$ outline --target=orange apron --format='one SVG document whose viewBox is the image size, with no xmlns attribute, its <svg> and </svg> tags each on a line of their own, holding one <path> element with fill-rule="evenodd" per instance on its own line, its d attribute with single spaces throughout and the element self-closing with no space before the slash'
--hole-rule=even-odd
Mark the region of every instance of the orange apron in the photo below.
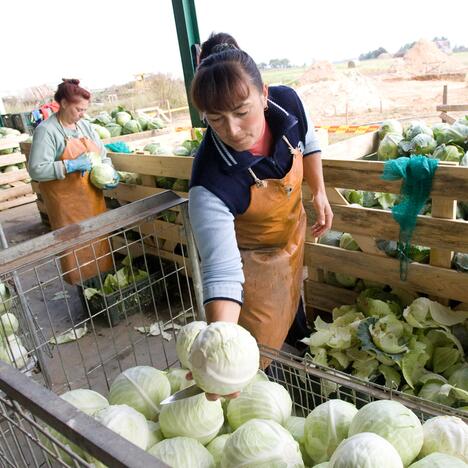
<svg viewBox="0 0 468 468">
<path fill-rule="evenodd" d="M 238 323 L 249 330 L 259 343 L 273 348 L 280 349 L 292 324 L 298 308 L 301 292 L 305 235 L 306 231 L 306 216 L 302 201 L 303 164 L 301 150 L 293 148 L 287 139 L 283 137 L 293 156 L 292 168 L 284 178 L 259 180 L 249 168 L 256 183 L 251 187 L 251 200 L 247 211 L 235 218 L 236 235 L 242 258 L 245 278 L 244 289 L 244 300 Z M 260 366 L 264 369 L 270 362 L 263 358 Z"/>
<path fill-rule="evenodd" d="M 93 186 L 89 180 L 89 173 L 85 172 L 83 176 L 78 171 L 66 175 L 65 179 L 43 182 L 39 184 L 40 192 L 46 207 L 50 224 L 53 230 L 72 224 L 77 223 L 107 211 L 102 190 Z M 78 246 L 74 248 L 73 253 L 68 254 L 61 257 L 61 265 L 65 280 L 70 284 L 76 284 L 111 269 L 113 264 L 107 240 L 94 240 L 90 247 Z M 79 138 L 68 138 L 65 134 L 65 149 L 59 160 L 74 159 L 86 152 L 100 152 L 99 146 L 91 140 L 83 136 Z"/>
</svg>

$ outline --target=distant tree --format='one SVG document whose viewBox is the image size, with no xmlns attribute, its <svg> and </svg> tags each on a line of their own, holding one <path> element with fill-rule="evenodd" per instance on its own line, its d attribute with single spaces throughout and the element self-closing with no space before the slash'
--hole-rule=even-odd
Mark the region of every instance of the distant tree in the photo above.
<svg viewBox="0 0 468 468">
<path fill-rule="evenodd" d="M 264 69 L 268 67 L 267 63 L 263 62 L 261 62 L 257 64 L 257 67 L 260 69 Z"/>
<path fill-rule="evenodd" d="M 444 36 L 438 37 L 437 36 L 433 38 L 433 41 L 448 41 L 448 38 Z"/>
<path fill-rule="evenodd" d="M 280 59 L 274 58 L 276 59 L 271 59 L 269 62 L 269 66 L 272 68 L 288 68 L 292 65 L 290 65 L 290 60 L 286 58 Z"/>
<path fill-rule="evenodd" d="M 455 53 L 460 52 L 468 52 L 468 47 L 467 47 L 463 45 L 459 45 L 461 46 L 456 46 L 453 48 L 453 52 Z"/>
<path fill-rule="evenodd" d="M 387 53 L 387 51 L 385 48 L 381 47 L 378 48 L 378 49 L 362 54 L 359 56 L 359 60 L 361 61 L 373 59 L 377 58 L 377 57 L 383 53 Z"/>
</svg>

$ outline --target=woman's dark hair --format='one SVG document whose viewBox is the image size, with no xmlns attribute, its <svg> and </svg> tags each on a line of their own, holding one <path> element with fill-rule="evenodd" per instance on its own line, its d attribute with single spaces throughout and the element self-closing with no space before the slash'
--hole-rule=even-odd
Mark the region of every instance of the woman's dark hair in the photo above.
<svg viewBox="0 0 468 468">
<path fill-rule="evenodd" d="M 221 32 L 219 33 L 215 33 L 213 32 L 206 41 L 202 44 L 199 59 L 200 62 L 207 57 L 213 53 L 213 48 L 218 45 L 223 44 L 233 46 L 232 48 L 240 49 L 240 48 L 237 42 L 230 34 Z"/>
<path fill-rule="evenodd" d="M 63 98 L 69 102 L 75 102 L 82 98 L 88 100 L 91 98 L 91 93 L 85 89 L 79 86 L 80 81 L 77 79 L 63 79 L 63 83 L 59 84 L 56 92 L 54 96 L 55 101 L 60 103 Z"/>
<path fill-rule="evenodd" d="M 202 112 L 232 110 L 238 102 L 245 100 L 249 95 L 249 81 L 261 93 L 263 89 L 263 83 L 261 75 L 253 59 L 245 52 L 228 43 L 218 43 L 211 46 L 211 53 L 202 60 L 197 70 L 191 85 L 191 99 L 196 108 Z"/>
</svg>

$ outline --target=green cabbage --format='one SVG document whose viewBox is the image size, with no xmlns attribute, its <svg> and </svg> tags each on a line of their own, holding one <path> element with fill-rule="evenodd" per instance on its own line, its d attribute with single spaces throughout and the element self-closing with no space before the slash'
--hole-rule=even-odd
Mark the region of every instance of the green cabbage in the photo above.
<svg viewBox="0 0 468 468">
<path fill-rule="evenodd" d="M 101 140 L 102 139 L 107 139 L 111 137 L 111 135 L 108 129 L 107 128 L 100 125 L 94 124 L 92 124 L 93 128 Z"/>
<path fill-rule="evenodd" d="M 176 437 L 159 442 L 147 452 L 149 453 L 173 468 L 215 468 L 214 459 L 208 450 L 196 440 L 188 437 Z"/>
<path fill-rule="evenodd" d="M 408 468 L 466 468 L 467 464 L 460 459 L 453 456 L 441 453 L 435 452 L 410 465 Z"/>
<path fill-rule="evenodd" d="M 120 136 L 122 132 L 122 128 L 119 124 L 111 122 L 104 127 L 109 131 L 111 137 L 115 137 Z"/>
<path fill-rule="evenodd" d="M 122 127 L 124 127 L 126 123 L 133 119 L 132 118 L 130 114 L 126 112 L 117 112 L 115 115 L 115 119 L 116 123 Z"/>
<path fill-rule="evenodd" d="M 189 360 L 194 380 L 205 392 L 226 395 L 242 390 L 256 374 L 259 367 L 260 354 L 256 340 L 246 329 L 234 323 L 222 322 L 213 322 L 201 330 L 195 339 L 191 347 Z"/>
<path fill-rule="evenodd" d="M 176 401 L 162 406 L 159 417 L 159 421 L 162 433 L 166 438 L 170 438 L 179 436 L 188 437 L 198 440 L 201 444 L 205 445 L 215 438 L 224 423 L 224 416 L 222 406 L 220 400 L 212 401 L 208 401 L 204 393 Z"/>
<path fill-rule="evenodd" d="M 306 419 L 304 429 L 304 445 L 307 452 L 310 457 L 315 464 L 329 460 L 335 450 L 342 441 L 347 438 L 350 425 L 358 411 L 353 404 L 337 399 L 333 399 L 319 405 L 313 409 Z"/>
<path fill-rule="evenodd" d="M 394 159 L 396 159 L 399 155 L 398 143 L 404 138 L 399 134 L 393 133 L 389 133 L 385 135 L 385 136 L 379 144 L 377 152 L 378 160 L 383 161 Z"/>
<path fill-rule="evenodd" d="M 415 136 L 411 141 L 412 148 L 411 151 L 412 154 L 421 155 L 428 155 L 433 153 L 436 148 L 437 144 L 432 136 L 424 133 L 422 133 Z"/>
<path fill-rule="evenodd" d="M 147 450 L 148 450 L 156 444 L 161 441 L 165 439 L 160 428 L 160 424 L 153 421 L 147 421 L 148 433 L 148 439 Z"/>
<path fill-rule="evenodd" d="M 393 314 L 397 316 L 401 316 L 401 305 L 400 300 L 397 296 L 377 288 L 368 288 L 360 293 L 356 301 L 359 309 L 367 316 L 374 316 L 381 317 L 389 314 Z"/>
<path fill-rule="evenodd" d="M 138 133 L 142 131 L 142 129 L 140 123 L 136 120 L 133 120 L 133 119 L 126 122 L 123 127 L 122 132 L 123 135 L 128 134 Z"/>
<path fill-rule="evenodd" d="M 209 443 L 205 448 L 210 452 L 213 457 L 214 461 L 216 467 L 220 467 L 221 461 L 222 456 L 226 442 L 230 435 L 231 434 L 222 434 L 224 435 L 219 435 Z"/>
<path fill-rule="evenodd" d="M 102 164 L 93 167 L 90 174 L 90 180 L 93 185 L 98 188 L 102 190 L 108 184 L 114 183 L 114 178 L 116 173 L 112 166 L 106 164 Z"/>
<path fill-rule="evenodd" d="M 392 445 L 388 441 L 376 434 L 372 433 L 364 432 L 349 437 L 341 443 L 333 454 L 330 460 L 330 467 L 336 468 L 403 468 L 403 463 L 398 453 Z"/>
<path fill-rule="evenodd" d="M 272 420 L 252 419 L 241 426 L 227 439 L 221 461 L 222 468 L 254 467 L 259 468 L 278 468 L 282 467 L 297 468 L 302 468 L 304 467 L 298 443 L 294 439 L 288 431 L 279 424 Z"/>
<path fill-rule="evenodd" d="M 164 372 L 149 366 L 138 366 L 127 369 L 123 372 L 115 379 L 110 388 L 109 395 L 109 401 L 111 405 L 126 404 L 138 411 L 150 420 L 156 420 L 160 410 L 160 402 L 170 396 L 171 388 L 169 381 Z"/>
<path fill-rule="evenodd" d="M 397 134 L 401 134 L 403 133 L 403 129 L 401 124 L 398 120 L 392 119 L 390 119 L 383 122 L 382 123 L 378 131 L 379 139 L 382 140 L 387 134 L 392 133 Z"/>
<path fill-rule="evenodd" d="M 230 427 L 235 430 L 250 419 L 270 419 L 282 424 L 291 416 L 292 406 L 292 400 L 287 390 L 280 384 L 268 381 L 258 381 L 247 386 L 242 392 L 239 397 L 230 401 L 227 412 L 227 417 Z"/>
<path fill-rule="evenodd" d="M 433 133 L 431 128 L 427 126 L 424 122 L 420 121 L 413 121 L 408 124 L 404 130 L 403 134 L 405 139 L 410 141 L 414 139 L 417 135 L 421 134 L 425 134 L 433 137 Z"/>
<path fill-rule="evenodd" d="M 416 415 L 410 410 L 400 403 L 390 400 L 381 400 L 369 403 L 360 409 L 351 422 L 349 429 L 349 436 L 369 432 L 374 433 L 382 437 L 392 444 L 399 454 L 404 465 L 405 466 L 409 465 L 418 455 L 423 444 L 423 429 L 421 423 Z"/>
<path fill-rule="evenodd" d="M 186 369 L 172 368 L 167 371 L 166 375 L 170 383 L 171 390 L 171 394 L 183 389 L 194 384 L 194 380 L 189 380 L 186 378 L 189 371 Z"/>
<path fill-rule="evenodd" d="M 19 327 L 19 323 L 15 315 L 11 313 L 5 313 L 0 316 L 0 336 L 8 336 L 13 334 L 17 332 Z"/>
<path fill-rule="evenodd" d="M 453 161 L 459 163 L 464 156 L 464 152 L 462 148 L 456 145 L 448 145 L 442 144 L 437 147 L 433 153 L 432 157 L 444 161 Z"/>
<path fill-rule="evenodd" d="M 461 419 L 454 416 L 437 416 L 426 421 L 423 426 L 424 442 L 421 450 L 419 456 L 424 457 L 435 452 L 446 454 L 456 457 L 468 464 L 468 426 Z"/>
</svg>

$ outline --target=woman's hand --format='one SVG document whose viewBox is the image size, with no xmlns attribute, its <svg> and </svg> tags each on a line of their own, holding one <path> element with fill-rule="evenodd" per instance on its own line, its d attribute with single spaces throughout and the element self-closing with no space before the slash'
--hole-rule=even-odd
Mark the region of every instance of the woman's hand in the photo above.
<svg viewBox="0 0 468 468">
<path fill-rule="evenodd" d="M 312 227 L 312 233 L 314 237 L 320 237 L 324 235 L 332 226 L 333 214 L 327 197 L 324 191 L 316 194 L 312 201 L 313 206 L 316 214 L 316 221 Z"/>
<path fill-rule="evenodd" d="M 240 392 L 234 392 L 234 393 L 227 395 L 222 395 L 210 393 L 205 393 L 207 400 L 211 401 L 215 401 L 222 397 L 229 399 L 233 399 L 238 397 L 240 394 Z M 193 380 L 193 376 L 190 370 L 186 375 L 186 379 L 189 380 Z"/>
</svg>

